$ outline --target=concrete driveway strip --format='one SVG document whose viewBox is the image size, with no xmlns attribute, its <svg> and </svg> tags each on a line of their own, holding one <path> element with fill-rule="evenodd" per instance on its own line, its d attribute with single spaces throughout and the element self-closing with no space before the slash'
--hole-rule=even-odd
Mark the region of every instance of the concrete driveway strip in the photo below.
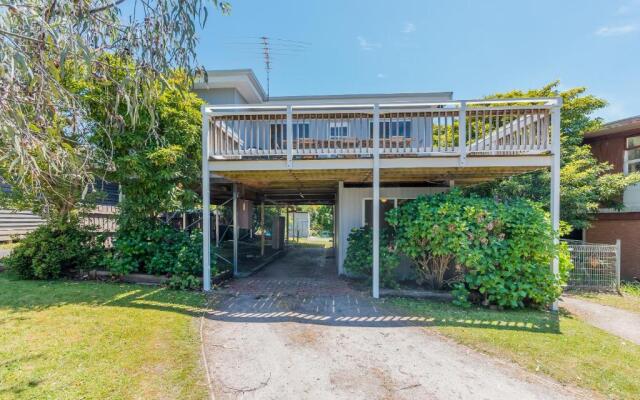
<svg viewBox="0 0 640 400">
<path fill-rule="evenodd" d="M 214 300 L 215 304 L 204 320 L 204 346 L 214 388 L 216 399 L 476 399 L 575 399 L 571 391 L 557 383 L 526 372 L 516 366 L 499 362 L 450 341 L 422 327 L 418 318 L 394 315 L 371 300 L 354 292 L 329 296 L 292 294 L 269 295 L 219 294 Z"/>
<path fill-rule="evenodd" d="M 573 297 L 565 296 L 561 300 L 560 305 L 589 324 L 615 335 L 640 345 L 640 314 L 609 306 L 603 305 Z"/>
</svg>

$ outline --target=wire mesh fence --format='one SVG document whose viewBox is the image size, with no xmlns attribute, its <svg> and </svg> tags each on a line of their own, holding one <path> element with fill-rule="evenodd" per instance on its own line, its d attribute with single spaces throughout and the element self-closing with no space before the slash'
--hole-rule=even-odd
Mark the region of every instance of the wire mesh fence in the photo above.
<svg viewBox="0 0 640 400">
<path fill-rule="evenodd" d="M 580 241 L 566 240 L 570 252 L 571 258 L 574 267 L 571 272 L 568 283 L 568 289 L 579 290 L 614 291 L 619 290 L 620 278 L 620 242 L 618 241 L 615 245 L 591 243 Z"/>
</svg>

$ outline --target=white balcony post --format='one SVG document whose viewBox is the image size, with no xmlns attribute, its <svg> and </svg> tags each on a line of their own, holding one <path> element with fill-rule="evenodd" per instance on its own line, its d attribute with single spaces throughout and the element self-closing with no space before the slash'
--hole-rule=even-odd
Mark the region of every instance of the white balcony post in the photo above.
<svg viewBox="0 0 640 400">
<path fill-rule="evenodd" d="M 216 247 L 217 249 L 220 245 L 220 237 L 219 233 L 220 223 L 220 214 L 218 209 L 217 208 L 214 212 L 215 216 L 215 231 Z"/>
<path fill-rule="evenodd" d="M 554 244 L 558 244 L 559 237 L 560 205 L 560 125 L 561 99 L 551 110 L 551 141 L 552 161 L 551 165 L 550 212 L 552 228 L 555 235 L 554 240 Z M 553 274 L 557 276 L 559 272 L 559 261 L 558 256 L 555 256 L 551 266 Z M 552 310 L 558 311 L 558 303 L 556 300 L 552 305 Z"/>
<path fill-rule="evenodd" d="M 342 222 L 344 217 L 341 211 L 342 207 L 342 202 L 344 198 L 344 182 L 339 180 L 338 185 L 338 189 L 336 207 L 336 220 L 333 221 L 336 226 L 336 240 L 334 244 L 338 252 L 337 256 L 338 262 L 338 271 L 339 275 L 344 275 L 344 253 L 342 237 L 343 237 L 343 233 Z"/>
<path fill-rule="evenodd" d="M 233 277 L 237 276 L 238 272 L 238 240 L 239 236 L 238 215 L 238 209 L 237 205 L 238 199 L 238 191 L 237 184 L 233 182 L 233 196 L 232 200 L 233 216 L 232 221 L 233 219 Z"/>
<path fill-rule="evenodd" d="M 286 149 L 287 153 L 287 164 L 288 168 L 292 168 L 293 133 L 293 119 L 292 106 L 288 104 L 287 109 L 286 135 L 287 141 L 287 145 Z"/>
<path fill-rule="evenodd" d="M 373 188 L 372 210 L 373 224 L 373 243 L 372 247 L 373 253 L 372 258 L 373 262 L 372 269 L 372 296 L 379 299 L 379 267 L 380 225 L 379 207 L 380 205 L 380 181 L 379 158 L 379 104 L 374 105 L 373 118 L 373 180 L 372 184 Z"/>
<path fill-rule="evenodd" d="M 467 153 L 466 139 L 467 135 L 466 130 L 467 125 L 466 124 L 466 108 L 467 106 L 465 101 L 460 101 L 459 118 L 459 145 L 458 143 L 460 158 L 460 164 L 463 165 L 466 163 L 466 151 Z"/>
<path fill-rule="evenodd" d="M 265 224 L 264 203 L 264 199 L 261 203 L 260 212 L 260 218 L 261 238 L 261 256 L 265 256 Z"/>
<path fill-rule="evenodd" d="M 201 106 L 202 122 L 202 210 L 203 232 L 203 290 L 207 292 L 211 291 L 211 287 L 210 242 L 211 238 L 210 217 L 210 185 L 208 159 L 209 159 L 209 115 L 207 114 L 205 106 Z"/>
</svg>

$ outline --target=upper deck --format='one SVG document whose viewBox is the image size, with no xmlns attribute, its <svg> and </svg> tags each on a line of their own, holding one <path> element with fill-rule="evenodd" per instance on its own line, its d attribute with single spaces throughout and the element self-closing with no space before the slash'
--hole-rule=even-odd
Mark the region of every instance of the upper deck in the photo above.
<svg viewBox="0 0 640 400">
<path fill-rule="evenodd" d="M 377 150 L 381 157 L 397 157 L 539 155 L 548 154 L 551 146 L 551 109 L 557 105 L 557 99 L 510 99 L 504 100 L 457 101 L 431 103 L 349 104 L 316 104 L 240 105 L 206 106 L 205 110 L 209 118 L 209 158 L 213 160 L 266 159 L 321 159 L 340 157 L 358 158 L 371 156 Z"/>
</svg>

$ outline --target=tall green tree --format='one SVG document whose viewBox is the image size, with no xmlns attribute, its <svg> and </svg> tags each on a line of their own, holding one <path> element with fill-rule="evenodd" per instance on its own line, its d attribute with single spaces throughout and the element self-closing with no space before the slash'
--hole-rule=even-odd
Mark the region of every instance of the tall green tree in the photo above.
<svg viewBox="0 0 640 400">
<path fill-rule="evenodd" d="M 125 103 L 120 105 L 120 114 L 112 115 L 110 106 L 118 96 L 119 90 L 118 86 L 99 79 L 75 80 L 68 83 L 74 92 L 83 93 L 83 99 L 93 124 L 94 133 L 91 139 L 93 146 L 103 152 L 110 152 L 110 163 L 94 171 L 110 181 L 119 183 L 124 194 L 123 209 L 132 217 L 144 219 L 153 218 L 164 212 L 188 209 L 194 206 L 198 197 L 196 192 L 200 182 L 199 174 L 201 155 L 201 117 L 200 108 L 203 103 L 190 89 L 192 83 L 185 72 L 177 71 L 164 78 L 164 86 L 160 87 L 155 109 L 151 112 L 140 110 L 135 123 L 127 112 Z M 120 67 L 124 62 L 118 57 L 104 57 L 105 64 Z"/>
<path fill-rule="evenodd" d="M 197 29 L 205 24 L 210 9 L 220 9 L 224 13 L 229 12 L 229 3 L 217 0 L 114 0 L 0 0 L 0 179 L 12 187 L 12 195 L 4 200 L 18 206 L 33 208 L 44 214 L 52 213 L 65 214 L 73 210 L 94 179 L 93 170 L 111 165 L 111 149 L 93 146 L 94 123 L 118 124 L 123 114 L 134 127 L 143 118 L 146 132 L 153 136 L 158 127 L 157 104 L 169 84 L 162 78 L 178 68 L 191 75 L 199 70 L 196 66 Z M 70 74 L 85 80 L 96 80 L 114 88 L 116 94 L 102 104 L 106 120 L 92 120 L 90 107 L 83 98 L 87 93 L 68 89 L 65 82 Z M 106 55 L 125 58 L 129 61 L 123 65 L 105 64 Z"/>
<path fill-rule="evenodd" d="M 599 207 L 621 207 L 622 194 L 627 186 L 640 182 L 640 174 L 634 173 L 626 176 L 620 173 L 612 173 L 612 165 L 598 161 L 591 152 L 590 146 L 583 144 L 584 133 L 599 128 L 602 123 L 602 119 L 594 117 L 593 113 L 606 106 L 606 101 L 588 93 L 586 88 L 582 87 L 573 88 L 563 91 L 559 89 L 559 82 L 555 81 L 538 89 L 513 91 L 491 95 L 486 98 L 494 99 L 552 97 L 561 97 L 563 101 L 561 112 L 561 220 L 569 224 L 574 228 L 579 229 L 588 227 L 591 219 Z M 494 197 L 506 199 L 514 197 L 530 199 L 545 204 L 549 204 L 550 175 L 548 171 L 537 171 L 511 177 L 470 188 L 470 191 Z"/>
</svg>

